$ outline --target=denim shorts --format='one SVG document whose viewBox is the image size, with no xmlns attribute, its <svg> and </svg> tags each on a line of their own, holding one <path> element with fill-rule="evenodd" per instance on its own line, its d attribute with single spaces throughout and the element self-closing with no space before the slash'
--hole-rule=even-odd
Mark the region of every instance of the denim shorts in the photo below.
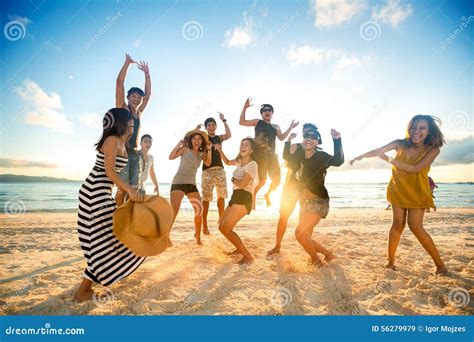
<svg viewBox="0 0 474 342">
<path fill-rule="evenodd" d="M 328 198 L 326 199 L 318 197 L 315 197 L 309 200 L 300 199 L 300 216 L 304 215 L 306 213 L 310 213 L 308 212 L 319 214 L 322 218 L 326 218 L 329 212 L 329 200 Z"/>
<path fill-rule="evenodd" d="M 139 182 L 139 176 L 140 171 L 139 166 L 139 157 L 138 153 L 134 152 L 129 152 L 128 157 L 128 162 L 125 167 L 121 170 L 120 175 L 121 178 L 128 184 L 132 186 L 138 186 Z"/>
</svg>

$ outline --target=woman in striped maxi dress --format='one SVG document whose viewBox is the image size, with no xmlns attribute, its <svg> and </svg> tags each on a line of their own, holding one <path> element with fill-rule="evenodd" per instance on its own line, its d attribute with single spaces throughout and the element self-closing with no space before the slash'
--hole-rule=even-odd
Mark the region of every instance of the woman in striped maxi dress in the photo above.
<svg viewBox="0 0 474 342">
<path fill-rule="evenodd" d="M 73 299 L 75 301 L 83 301 L 92 299 L 94 295 L 92 288 L 92 283 L 99 283 L 106 287 L 129 275 L 138 268 L 145 258 L 136 255 L 116 238 L 112 230 L 112 217 L 117 205 L 112 195 L 112 188 L 114 184 L 127 193 L 133 202 L 143 202 L 143 196 L 122 180 L 118 173 L 127 163 L 126 143 L 133 130 L 133 121 L 128 110 L 121 108 L 113 108 L 105 114 L 103 122 L 103 132 L 99 141 L 96 145 L 97 155 L 95 165 L 87 178 L 83 183 L 79 191 L 78 230 L 80 244 L 87 262 L 87 266 L 84 272 L 82 282 Z"/>
</svg>

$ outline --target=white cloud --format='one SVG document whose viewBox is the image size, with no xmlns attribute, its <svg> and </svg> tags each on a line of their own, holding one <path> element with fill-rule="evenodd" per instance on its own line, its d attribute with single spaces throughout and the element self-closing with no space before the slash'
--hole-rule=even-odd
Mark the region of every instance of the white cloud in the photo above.
<svg viewBox="0 0 474 342">
<path fill-rule="evenodd" d="M 332 67 L 332 75 L 333 79 L 340 79 L 344 73 L 354 69 L 364 67 L 376 60 L 375 56 L 369 55 L 361 56 L 349 55 L 344 51 L 340 49 L 335 49 L 317 48 L 306 45 L 298 47 L 292 45 L 285 55 L 292 66 L 311 65 L 327 64 Z"/>
<path fill-rule="evenodd" d="M 243 12 L 244 22 L 244 26 L 237 26 L 226 31 L 225 34 L 225 42 L 221 45 L 231 48 L 239 48 L 244 49 L 255 42 L 256 39 L 253 30 L 254 25 L 251 18 L 247 17 L 246 12 Z"/>
<path fill-rule="evenodd" d="M 35 81 L 25 80 L 22 87 L 15 88 L 15 90 L 21 97 L 26 104 L 28 109 L 25 118 L 25 120 L 28 124 L 42 126 L 64 133 L 68 133 L 72 131 L 72 122 L 68 120 L 63 111 L 63 108 L 59 94 L 53 92 L 48 95 Z"/>
<path fill-rule="evenodd" d="M 400 23 L 410 16 L 413 12 L 413 8 L 410 4 L 402 5 L 400 0 L 388 0 L 386 4 L 382 8 L 373 9 L 372 14 L 372 18 L 375 20 L 390 24 L 394 29 Z"/>
<path fill-rule="evenodd" d="M 363 11 L 367 8 L 366 0 L 310 0 L 310 6 L 316 15 L 315 22 L 316 27 L 320 28 L 335 27 L 351 20 L 356 15 Z"/>
<path fill-rule="evenodd" d="M 342 54 L 341 50 L 332 49 L 316 48 L 306 45 L 300 47 L 296 47 L 292 44 L 290 48 L 287 52 L 286 56 L 291 65 L 295 66 L 300 65 L 319 64 L 329 59 L 338 57 Z"/>
</svg>

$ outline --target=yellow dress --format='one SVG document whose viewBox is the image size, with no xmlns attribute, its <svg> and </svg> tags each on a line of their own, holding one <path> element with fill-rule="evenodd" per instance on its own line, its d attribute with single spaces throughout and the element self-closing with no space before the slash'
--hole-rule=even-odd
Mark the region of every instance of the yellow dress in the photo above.
<svg viewBox="0 0 474 342">
<path fill-rule="evenodd" d="M 409 173 L 392 166 L 392 176 L 387 188 L 387 201 L 393 205 L 403 208 L 436 208 L 432 198 L 432 194 L 429 183 L 428 174 L 430 170 L 430 166 L 417 173 Z M 395 159 L 404 163 L 414 165 L 424 158 L 428 151 L 427 147 L 423 150 L 414 158 L 410 158 L 407 154 L 407 149 L 401 147 L 397 152 Z"/>
</svg>

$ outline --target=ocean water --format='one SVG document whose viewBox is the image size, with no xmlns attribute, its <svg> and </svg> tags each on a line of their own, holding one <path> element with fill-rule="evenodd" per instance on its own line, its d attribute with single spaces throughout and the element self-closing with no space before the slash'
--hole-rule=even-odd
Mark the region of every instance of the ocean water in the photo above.
<svg viewBox="0 0 474 342">
<path fill-rule="evenodd" d="M 76 211 L 78 206 L 78 191 L 82 182 L 69 182 L 65 183 L 0 183 L 0 212 L 4 213 L 27 212 L 51 212 Z M 338 183 L 326 184 L 331 200 L 331 208 L 385 208 L 387 204 L 386 199 L 386 184 L 376 183 L 372 184 Z M 435 189 L 435 203 L 438 208 L 458 208 L 474 206 L 474 184 L 458 183 L 438 183 L 439 188 Z M 271 198 L 274 202 L 271 208 L 265 208 L 263 195 L 266 190 L 265 186 L 257 197 L 257 211 L 264 211 L 268 210 L 278 212 L 278 205 L 281 195 L 281 185 Z M 171 183 L 161 183 L 160 188 L 160 195 L 169 199 Z M 184 198 L 182 205 L 183 211 L 191 211 L 193 206 Z M 146 189 L 147 193 L 152 194 L 153 188 L 152 184 L 148 184 Z M 210 205 L 211 212 L 217 210 L 215 202 Z M 229 199 L 232 191 L 229 184 Z M 200 189 L 200 183 L 197 188 Z"/>
</svg>

